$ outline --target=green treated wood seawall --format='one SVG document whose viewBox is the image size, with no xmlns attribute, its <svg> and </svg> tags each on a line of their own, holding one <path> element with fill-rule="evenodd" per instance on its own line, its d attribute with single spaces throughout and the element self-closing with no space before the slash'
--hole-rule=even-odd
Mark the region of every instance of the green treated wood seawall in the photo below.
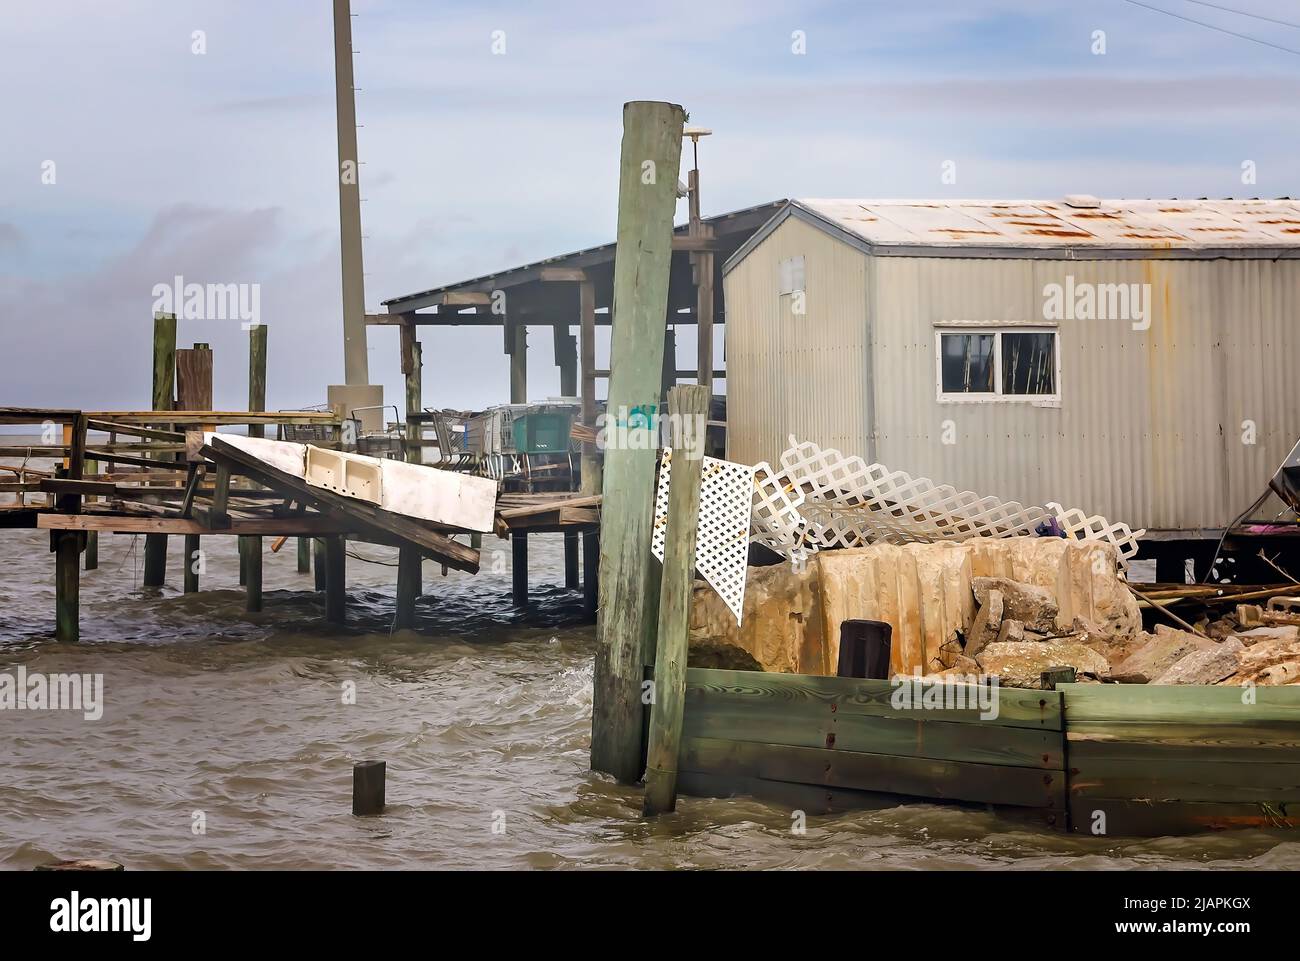
<svg viewBox="0 0 1300 961">
<path fill-rule="evenodd" d="M 996 688 L 996 717 L 973 685 L 945 684 L 946 703 L 901 702 L 897 686 L 887 681 L 691 668 L 688 672 L 679 775 L 682 793 L 710 796 L 751 795 L 816 813 L 892 805 L 918 799 L 984 805 L 1038 818 L 1057 828 L 1099 835 L 1177 834 L 1241 826 L 1300 827 L 1300 688 L 1216 688 L 1070 684 L 1053 691 Z"/>
</svg>

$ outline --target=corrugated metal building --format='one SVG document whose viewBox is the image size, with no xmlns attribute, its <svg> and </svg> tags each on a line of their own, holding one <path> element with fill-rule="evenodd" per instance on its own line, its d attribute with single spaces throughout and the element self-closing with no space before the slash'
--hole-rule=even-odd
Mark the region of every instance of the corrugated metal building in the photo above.
<svg viewBox="0 0 1300 961">
<path fill-rule="evenodd" d="M 744 462 L 775 461 L 791 435 L 959 487 L 1032 505 L 1055 501 L 1154 530 L 1221 529 L 1255 500 L 1300 434 L 1300 316 L 1300 201 L 1106 201 L 1074 196 L 1062 202 L 791 200 L 726 261 L 728 457 Z"/>
</svg>

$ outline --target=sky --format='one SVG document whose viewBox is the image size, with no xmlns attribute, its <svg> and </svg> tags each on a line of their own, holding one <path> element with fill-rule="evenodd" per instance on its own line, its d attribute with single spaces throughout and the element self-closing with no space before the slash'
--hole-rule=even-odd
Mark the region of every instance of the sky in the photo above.
<svg viewBox="0 0 1300 961">
<path fill-rule="evenodd" d="M 1300 196 L 1300 29 L 1186 0 L 936 0 L 932 2 L 717 0 L 493 2 L 352 0 L 367 310 L 377 312 L 382 300 L 614 239 L 622 103 L 635 99 L 677 101 L 714 134 L 700 144 L 705 216 L 786 197 L 1055 199 L 1074 192 L 1107 197 Z M 152 318 L 159 283 L 257 284 L 261 320 L 269 326 L 268 407 L 296 409 L 324 402 L 325 385 L 343 380 L 331 2 L 325 0 L 4 0 L 0 20 L 0 405 L 133 409 L 149 406 Z M 477 408 L 509 400 L 509 374 L 498 330 L 424 330 L 424 406 Z M 213 345 L 217 409 L 247 407 L 247 334 L 237 319 L 180 321 L 178 342 Z M 399 405 L 403 395 L 396 330 L 369 330 L 370 377 Z M 529 395 L 539 399 L 559 392 L 549 336 L 530 337 Z M 1300 25 L 1300 2 L 1226 0 L 1218 5 Z M 1171 13 L 1258 38 L 1283 50 L 1180 20 Z M 695 366 L 688 338 L 680 338 L 679 367 Z M 1246 161 L 1253 162 L 1255 184 L 1241 182 Z"/>
</svg>

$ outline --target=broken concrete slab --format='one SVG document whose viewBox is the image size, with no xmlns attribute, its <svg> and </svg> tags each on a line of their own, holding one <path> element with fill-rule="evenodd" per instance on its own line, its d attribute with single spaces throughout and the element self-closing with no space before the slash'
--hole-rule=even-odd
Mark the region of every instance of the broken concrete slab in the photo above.
<svg viewBox="0 0 1300 961">
<path fill-rule="evenodd" d="M 1110 668 L 1104 658 L 1080 644 L 1058 644 L 1047 642 L 994 642 L 986 647 L 977 660 L 983 673 L 997 675 L 1004 686 L 1026 688 L 1040 688 L 1042 672 L 1057 667 L 1073 667 L 1078 674 L 1105 675 Z"/>
<path fill-rule="evenodd" d="M 1161 624 L 1154 635 L 1140 635 L 1149 639 L 1123 661 L 1113 665 L 1113 672 L 1123 674 L 1141 674 L 1151 678 L 1159 677 L 1180 660 L 1194 651 L 1217 648 L 1219 644 L 1213 641 L 1188 632 L 1167 629 Z"/>
<path fill-rule="evenodd" d="M 1206 685 L 1215 684 L 1236 673 L 1241 663 L 1241 653 L 1245 648 L 1238 639 L 1232 638 L 1211 647 L 1193 650 L 1151 681 L 1155 685 L 1173 685 L 1177 684 Z"/>
<path fill-rule="evenodd" d="M 973 577 L 972 589 L 978 603 L 982 605 L 987 602 L 990 591 L 997 590 L 1003 595 L 1004 616 L 1019 621 L 1028 629 L 1048 634 L 1055 632 L 1058 604 L 1052 593 L 1045 588 L 1004 578 L 984 577 Z"/>
<path fill-rule="evenodd" d="M 719 595 L 705 583 L 695 587 L 691 611 L 690 663 L 695 666 L 714 666 L 788 673 L 835 674 L 837 665 L 826 661 L 828 646 L 822 633 L 823 622 L 816 566 L 809 564 L 794 570 L 789 563 L 749 569 L 742 624 L 737 626 L 736 618 Z"/>
<path fill-rule="evenodd" d="M 997 640 L 1003 618 L 1004 606 L 1002 593 L 997 590 L 989 590 L 985 601 L 980 607 L 968 635 L 963 653 L 968 657 L 976 657 L 988 644 Z"/>
</svg>

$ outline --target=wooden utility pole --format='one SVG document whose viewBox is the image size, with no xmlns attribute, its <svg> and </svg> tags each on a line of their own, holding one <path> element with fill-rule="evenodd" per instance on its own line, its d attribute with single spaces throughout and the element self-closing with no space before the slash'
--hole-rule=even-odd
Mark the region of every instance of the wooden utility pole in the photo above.
<svg viewBox="0 0 1300 961">
<path fill-rule="evenodd" d="M 153 340 L 153 374 L 152 409 L 156 411 L 169 411 L 174 409 L 177 324 L 175 314 L 155 314 Z M 165 583 L 167 556 L 167 534 L 152 533 L 145 536 L 144 574 L 142 582 L 144 586 L 161 586 Z"/>
<path fill-rule="evenodd" d="M 607 431 L 613 425 L 618 436 L 606 444 L 603 484 L 602 522 L 591 758 L 592 768 L 630 784 L 641 776 L 643 650 L 653 634 L 659 596 L 650 594 L 652 515 L 657 438 L 643 435 L 654 430 L 659 404 L 663 340 L 672 249 L 672 236 L 684 117 L 681 106 L 658 102 L 631 102 L 624 105 L 624 132 L 621 155 Z"/>
<path fill-rule="evenodd" d="M 358 151 L 357 144 L 350 1 L 334 0 L 333 9 L 338 165 L 344 342 L 345 382 L 348 386 L 369 384 L 364 287 Z"/>
<path fill-rule="evenodd" d="M 703 455 L 692 458 L 679 424 L 689 417 L 692 431 L 701 429 L 709 411 L 710 389 L 702 385 L 673 387 L 669 394 L 669 406 L 679 430 L 672 440 L 671 476 L 658 621 L 658 636 L 645 777 L 643 814 L 652 815 L 675 809 L 678 760 L 683 718 L 691 604 L 694 576 Z"/>
</svg>

